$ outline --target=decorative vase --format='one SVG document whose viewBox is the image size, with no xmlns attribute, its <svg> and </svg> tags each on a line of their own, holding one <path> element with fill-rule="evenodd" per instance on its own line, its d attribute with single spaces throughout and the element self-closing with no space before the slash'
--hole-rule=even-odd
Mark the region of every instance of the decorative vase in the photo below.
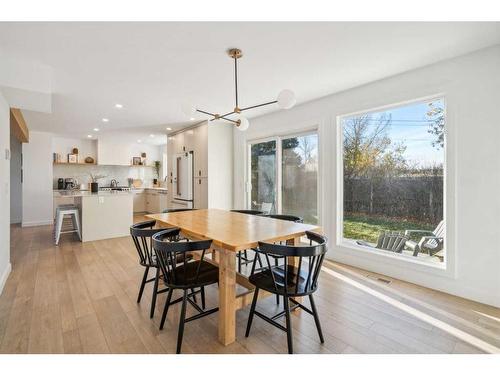
<svg viewBox="0 0 500 375">
<path fill-rule="evenodd" d="M 91 185 L 91 192 L 93 193 L 97 193 L 98 191 L 98 183 L 96 182 L 92 182 Z"/>
</svg>

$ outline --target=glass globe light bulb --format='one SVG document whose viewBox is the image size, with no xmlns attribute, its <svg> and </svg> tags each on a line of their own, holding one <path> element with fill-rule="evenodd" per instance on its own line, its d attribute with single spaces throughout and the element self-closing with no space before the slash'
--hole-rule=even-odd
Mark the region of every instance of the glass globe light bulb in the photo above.
<svg viewBox="0 0 500 375">
<path fill-rule="evenodd" d="M 294 92 L 290 90 L 286 89 L 284 89 L 278 94 L 277 101 L 278 106 L 282 109 L 288 109 L 292 108 L 295 104 L 296 102 L 296 98 Z"/>
</svg>

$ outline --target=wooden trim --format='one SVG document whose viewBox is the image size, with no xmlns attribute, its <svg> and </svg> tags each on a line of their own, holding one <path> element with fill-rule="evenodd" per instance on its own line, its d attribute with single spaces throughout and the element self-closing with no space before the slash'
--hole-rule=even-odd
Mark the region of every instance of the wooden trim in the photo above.
<svg viewBox="0 0 500 375">
<path fill-rule="evenodd" d="M 13 135 L 22 143 L 29 143 L 29 130 L 20 109 L 16 108 L 10 108 L 10 130 Z"/>
</svg>

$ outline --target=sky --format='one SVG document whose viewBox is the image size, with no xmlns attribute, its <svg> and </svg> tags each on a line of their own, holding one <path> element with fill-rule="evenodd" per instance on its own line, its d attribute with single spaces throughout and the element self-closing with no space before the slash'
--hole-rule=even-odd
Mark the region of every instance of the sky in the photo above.
<svg viewBox="0 0 500 375">
<path fill-rule="evenodd" d="M 432 146 L 432 142 L 436 140 L 436 136 L 427 132 L 430 128 L 428 118 L 426 114 L 429 108 L 429 102 L 419 102 L 403 106 L 382 111 L 372 112 L 373 124 L 377 124 L 376 119 L 384 115 L 391 116 L 392 121 L 387 134 L 394 143 L 403 142 L 407 148 L 404 155 L 407 160 L 418 163 L 418 166 L 424 167 L 444 163 L 444 149 Z M 444 106 L 443 99 L 432 101 L 436 105 Z"/>
</svg>

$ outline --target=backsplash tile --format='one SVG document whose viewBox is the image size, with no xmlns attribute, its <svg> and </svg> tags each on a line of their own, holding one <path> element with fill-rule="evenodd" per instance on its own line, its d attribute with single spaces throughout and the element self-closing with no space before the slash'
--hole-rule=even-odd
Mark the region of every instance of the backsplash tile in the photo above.
<svg viewBox="0 0 500 375">
<path fill-rule="evenodd" d="M 153 179 L 156 178 L 155 172 L 153 167 L 139 166 L 114 166 L 92 165 L 53 165 L 53 185 L 54 189 L 57 189 L 57 182 L 58 178 L 76 178 L 79 184 L 92 182 L 88 173 L 97 174 L 101 174 L 107 176 L 104 178 L 99 180 L 99 186 L 109 186 L 112 179 L 118 180 L 118 186 L 128 186 L 128 178 L 141 179 L 143 180 L 143 186 L 147 187 L 153 185 Z"/>
</svg>

